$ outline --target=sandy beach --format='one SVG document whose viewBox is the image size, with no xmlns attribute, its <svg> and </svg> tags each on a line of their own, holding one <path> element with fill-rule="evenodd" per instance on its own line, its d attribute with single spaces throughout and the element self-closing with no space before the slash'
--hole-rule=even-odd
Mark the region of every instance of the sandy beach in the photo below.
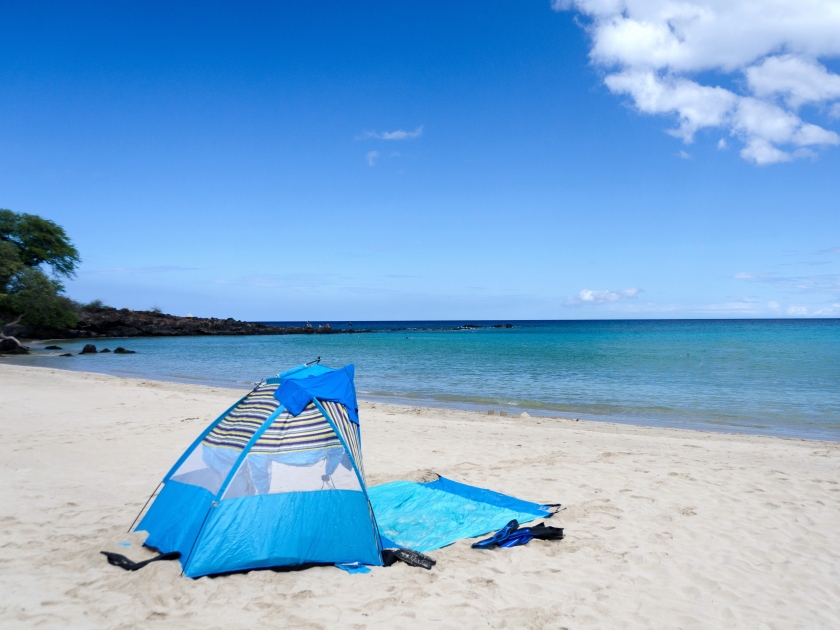
<svg viewBox="0 0 840 630">
<path fill-rule="evenodd" d="M 498 418 L 476 413 L 362 403 L 360 412 L 368 485 L 400 479 L 418 479 L 427 471 L 533 501 L 564 504 L 548 524 L 565 527 L 565 541 L 536 541 L 516 549 L 477 551 L 466 540 L 432 553 L 438 564 L 431 572 L 401 564 L 354 576 L 328 566 L 293 572 L 258 571 L 216 578 L 186 579 L 177 562 L 159 562 L 133 574 L 107 564 L 100 550 L 118 551 L 138 561 L 153 555 L 141 547 L 143 533 L 125 533 L 143 503 L 178 456 L 209 422 L 242 395 L 242 391 L 0 364 L 0 464 L 4 482 L 0 491 L 0 623 L 1 627 L 146 628 L 350 627 L 355 628 L 837 628 L 840 618 L 840 444 L 540 418 Z"/>
</svg>

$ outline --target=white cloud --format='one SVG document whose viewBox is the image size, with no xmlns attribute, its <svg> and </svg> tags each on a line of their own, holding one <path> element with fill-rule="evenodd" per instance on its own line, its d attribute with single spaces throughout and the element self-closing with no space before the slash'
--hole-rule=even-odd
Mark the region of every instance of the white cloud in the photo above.
<svg viewBox="0 0 840 630">
<path fill-rule="evenodd" d="M 767 304 L 768 308 L 773 309 L 778 309 L 781 307 L 780 306 L 779 302 L 775 301 L 769 301 Z"/>
<path fill-rule="evenodd" d="M 813 313 L 814 316 L 836 316 L 840 315 L 840 303 L 835 303 L 829 306 L 815 310 Z"/>
<path fill-rule="evenodd" d="M 716 147 L 720 150 L 726 150 L 728 147 L 726 140 L 722 137 L 718 142 Z"/>
<path fill-rule="evenodd" d="M 685 151 L 684 150 L 680 150 L 677 155 L 681 158 L 684 159 L 689 160 L 691 159 L 691 155 Z"/>
<path fill-rule="evenodd" d="M 825 67 L 813 60 L 792 55 L 783 55 L 766 58 L 757 64 L 746 69 L 745 73 L 749 87 L 754 94 L 759 97 L 782 96 L 791 107 L 796 108 L 806 103 L 827 101 L 840 98 L 840 76 L 829 72 Z"/>
<path fill-rule="evenodd" d="M 600 291 L 588 289 L 581 290 L 577 296 L 568 296 L 564 302 L 566 306 L 579 306 L 585 304 L 601 304 L 615 302 L 625 298 L 635 298 L 642 290 L 638 288 L 629 288 L 616 291 Z"/>
<path fill-rule="evenodd" d="M 367 162 L 371 167 L 375 165 L 375 161 L 379 156 L 379 152 L 375 150 L 368 152 L 366 155 Z"/>
<path fill-rule="evenodd" d="M 789 315 L 796 316 L 806 316 L 808 312 L 806 306 L 796 305 L 792 305 L 788 307 L 787 312 Z"/>
<path fill-rule="evenodd" d="M 423 126 L 421 125 L 413 131 L 406 131 L 401 129 L 393 131 L 386 131 L 380 132 L 370 131 L 366 132 L 356 139 L 365 139 L 374 138 L 384 140 L 406 140 L 419 138 L 422 134 Z"/>
<path fill-rule="evenodd" d="M 761 165 L 815 155 L 809 148 L 840 144 L 839 134 L 803 121 L 795 111 L 802 105 L 811 102 L 840 117 L 840 80 L 840 75 L 829 72 L 818 60 L 840 56 L 840 4 L 835 0 L 770 0 L 758 3 L 752 0 L 552 0 L 554 10 L 575 10 L 592 19 L 587 28 L 592 38 L 591 61 L 606 70 L 605 84 L 614 93 L 628 95 L 641 113 L 675 115 L 679 123 L 670 133 L 690 144 L 696 132 L 705 128 L 722 128 L 745 143 L 740 156 Z M 708 71 L 729 74 L 736 84 L 743 75 L 748 93 L 740 93 L 718 86 L 700 84 L 695 75 Z"/>
<path fill-rule="evenodd" d="M 679 127 L 671 131 L 672 135 L 682 138 L 686 143 L 692 143 L 694 134 L 701 128 L 720 126 L 735 104 L 737 97 L 730 92 L 719 87 L 711 88 L 684 79 L 659 77 L 654 71 L 646 71 L 629 70 L 607 76 L 605 82 L 612 92 L 630 95 L 641 112 L 652 114 L 677 113 L 679 121 Z"/>
</svg>

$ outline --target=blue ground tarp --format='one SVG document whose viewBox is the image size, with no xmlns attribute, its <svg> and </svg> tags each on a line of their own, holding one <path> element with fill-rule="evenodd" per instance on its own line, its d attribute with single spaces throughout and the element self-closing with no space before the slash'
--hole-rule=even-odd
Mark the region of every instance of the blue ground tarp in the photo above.
<svg viewBox="0 0 840 630">
<path fill-rule="evenodd" d="M 521 500 L 488 490 L 461 484 L 442 477 L 437 481 L 425 483 L 400 481 L 367 488 L 384 548 L 405 547 L 420 552 L 428 552 L 451 544 L 461 539 L 478 537 L 498 530 L 514 519 L 522 523 L 551 515 L 550 507 Z"/>
</svg>

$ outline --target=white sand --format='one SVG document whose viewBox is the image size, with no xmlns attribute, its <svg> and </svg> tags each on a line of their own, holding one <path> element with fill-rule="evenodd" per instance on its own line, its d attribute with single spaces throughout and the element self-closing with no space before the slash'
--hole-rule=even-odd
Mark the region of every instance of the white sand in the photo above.
<svg viewBox="0 0 840 630">
<path fill-rule="evenodd" d="M 159 562 L 133 574 L 108 565 L 99 551 L 107 548 L 140 560 L 152 554 L 138 546 L 144 535 L 124 533 L 150 492 L 195 435 L 243 392 L 0 364 L 0 627 L 131 628 L 371 627 L 524 628 L 840 628 L 840 444 L 544 419 L 501 419 L 470 413 L 363 404 L 361 412 L 365 462 L 370 484 L 415 476 L 427 468 L 456 480 L 543 502 L 562 502 L 568 507 L 549 522 L 566 528 L 566 539 L 505 550 L 475 551 L 464 541 L 433 553 L 439 564 L 430 572 L 400 564 L 353 576 L 331 567 L 288 573 L 265 571 L 196 581 L 182 577 L 178 562 Z"/>
</svg>

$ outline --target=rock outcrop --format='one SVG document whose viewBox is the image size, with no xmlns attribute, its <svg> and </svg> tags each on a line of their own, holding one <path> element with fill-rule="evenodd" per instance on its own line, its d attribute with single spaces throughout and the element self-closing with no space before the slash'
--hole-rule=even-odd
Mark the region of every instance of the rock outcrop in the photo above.
<svg viewBox="0 0 840 630">
<path fill-rule="evenodd" d="M 97 312 L 80 312 L 80 320 L 75 328 L 59 329 L 17 325 L 7 327 L 5 332 L 20 339 L 77 339 L 117 337 L 144 337 L 218 335 L 273 335 L 296 334 L 336 334 L 367 331 L 333 329 L 329 327 L 318 328 L 284 327 L 227 319 L 188 317 L 181 317 L 150 311 L 134 311 L 127 309 L 103 309 Z"/>
<path fill-rule="evenodd" d="M 0 354 L 28 354 L 28 350 L 25 346 L 21 346 L 17 344 L 14 340 L 10 339 L 0 339 Z"/>
</svg>

